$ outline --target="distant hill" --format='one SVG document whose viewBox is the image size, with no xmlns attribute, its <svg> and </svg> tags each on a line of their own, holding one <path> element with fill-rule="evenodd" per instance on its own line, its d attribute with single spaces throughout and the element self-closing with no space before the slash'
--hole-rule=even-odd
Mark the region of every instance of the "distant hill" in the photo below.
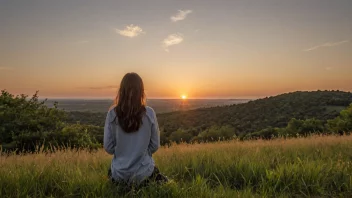
<svg viewBox="0 0 352 198">
<path fill-rule="evenodd" d="M 104 124 L 107 112 L 112 103 L 112 100 L 94 100 L 72 99 L 60 99 L 62 100 L 57 100 L 59 109 L 62 109 L 66 111 L 68 115 L 68 123 L 74 123 L 79 122 L 82 124 L 88 124 L 100 126 L 104 126 Z M 210 107 L 219 106 L 224 106 L 234 104 L 245 103 L 250 100 L 244 99 L 190 99 L 186 100 L 178 99 L 148 99 L 147 102 L 148 106 L 152 107 L 157 113 L 163 113 L 177 111 L 185 111 L 193 109 Z M 48 100 L 45 104 L 49 107 L 53 107 L 54 102 L 55 100 Z"/>
<path fill-rule="evenodd" d="M 221 106 L 242 103 L 248 102 L 250 100 L 242 99 L 191 99 L 187 100 L 177 99 L 148 99 L 147 102 L 148 106 L 151 106 L 155 111 L 159 113 L 163 113 L 175 111 L 181 111 L 195 109 L 204 107 L 208 107 Z M 113 100 L 91 99 L 51 99 L 44 102 L 49 107 L 53 107 L 54 102 L 57 101 L 59 109 L 62 109 L 69 112 L 86 112 L 88 111 L 94 113 L 104 113 L 106 116 L 106 113 L 109 108 L 113 104 Z"/>
<path fill-rule="evenodd" d="M 299 119 L 303 119 L 314 118 L 325 121 L 336 117 L 342 109 L 346 108 L 352 101 L 352 93 L 339 91 L 321 91 L 305 92 L 299 91 L 297 92 L 287 93 L 272 97 L 269 97 L 248 102 L 243 104 L 236 104 L 228 106 L 217 107 L 196 109 L 197 110 L 182 111 L 158 114 L 158 120 L 160 126 L 167 136 L 173 132 L 181 128 L 190 131 L 194 134 L 215 125 L 221 126 L 224 125 L 229 125 L 235 128 L 236 132 L 240 134 L 257 131 L 269 127 L 285 127 L 290 119 L 294 118 Z"/>
</svg>

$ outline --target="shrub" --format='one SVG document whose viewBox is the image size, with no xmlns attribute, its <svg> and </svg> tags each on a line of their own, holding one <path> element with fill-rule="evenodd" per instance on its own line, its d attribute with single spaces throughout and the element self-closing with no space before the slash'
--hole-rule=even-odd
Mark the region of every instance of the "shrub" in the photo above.
<svg viewBox="0 0 352 198">
<path fill-rule="evenodd" d="M 234 138 L 236 135 L 235 130 L 232 126 L 226 125 L 220 127 L 215 125 L 205 130 L 198 135 L 197 140 L 204 141 L 209 141 L 224 140 L 228 140 Z"/>
<path fill-rule="evenodd" d="M 245 137 L 245 139 L 271 139 L 279 136 L 279 133 L 280 129 L 278 128 L 274 128 L 271 127 L 264 129 L 257 132 L 247 134 Z"/>
<path fill-rule="evenodd" d="M 327 125 L 326 125 L 329 131 L 341 134 L 346 133 L 350 133 L 352 130 L 352 104 L 350 104 L 350 106 L 345 110 L 343 110 L 341 111 L 339 116 L 334 119 L 330 120 L 328 120 Z"/>
<path fill-rule="evenodd" d="M 289 135 L 296 135 L 296 134 L 305 136 L 312 133 L 320 133 L 324 132 L 324 125 L 322 121 L 320 120 L 315 119 L 315 118 L 303 120 L 299 120 L 294 118 L 290 120 L 290 121 L 285 129 L 285 133 Z"/>
<path fill-rule="evenodd" d="M 55 148 L 64 146 L 77 147 L 92 148 L 96 146 L 96 140 L 90 136 L 87 130 L 95 128 L 91 126 L 75 125 L 69 125 L 65 123 L 66 118 L 66 114 L 63 110 L 59 110 L 56 102 L 52 108 L 50 108 L 45 105 L 45 100 L 39 102 L 38 93 L 37 91 L 31 98 L 24 94 L 15 96 L 2 89 L 0 97 L 0 143 L 4 151 L 10 151 L 12 150 L 33 152 L 42 147 L 45 149 L 55 147 Z"/>
</svg>

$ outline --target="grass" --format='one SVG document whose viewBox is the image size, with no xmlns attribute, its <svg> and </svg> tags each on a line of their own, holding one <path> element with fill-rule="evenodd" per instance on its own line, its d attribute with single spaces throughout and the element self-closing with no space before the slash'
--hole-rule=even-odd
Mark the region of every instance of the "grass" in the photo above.
<svg viewBox="0 0 352 198">
<path fill-rule="evenodd" d="M 352 197 L 352 136 L 314 136 L 312 137 L 286 140 L 280 139 L 269 141 L 258 140 L 241 142 L 237 141 L 190 145 L 184 144 L 161 148 L 154 157 L 157 165 L 162 172 L 172 179 L 170 183 L 160 186 L 154 185 L 128 192 L 124 192 L 109 182 L 106 176 L 111 157 L 102 150 L 92 153 L 85 151 L 62 151 L 52 154 L 38 153 L 40 154 L 0 156 L 0 197 L 154 197 Z"/>
</svg>

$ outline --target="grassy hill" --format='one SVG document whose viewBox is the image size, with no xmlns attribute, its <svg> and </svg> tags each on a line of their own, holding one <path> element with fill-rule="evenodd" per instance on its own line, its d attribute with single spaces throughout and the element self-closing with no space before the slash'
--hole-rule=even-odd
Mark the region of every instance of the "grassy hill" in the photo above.
<svg viewBox="0 0 352 198">
<path fill-rule="evenodd" d="M 285 127 L 292 118 L 301 119 L 315 118 L 324 121 L 335 118 L 341 110 L 347 107 L 352 101 L 352 93 L 339 91 L 324 91 L 302 92 L 297 92 L 287 93 L 280 95 L 256 100 L 246 103 L 220 107 L 205 108 L 187 111 L 171 112 L 158 115 L 159 124 L 167 136 L 180 128 L 191 131 L 196 134 L 214 125 L 222 126 L 229 125 L 233 127 L 238 135 L 240 134 L 257 131 L 269 127 Z"/>
<path fill-rule="evenodd" d="M 201 108 L 193 110 L 162 113 L 157 115 L 161 132 L 161 143 L 166 144 L 172 141 L 178 142 L 183 141 L 189 142 L 196 141 L 209 141 L 216 140 L 221 137 L 227 139 L 231 139 L 234 134 L 242 138 L 263 137 L 270 137 L 274 134 L 279 134 L 274 128 L 285 128 L 291 120 L 296 119 L 291 126 L 291 130 L 280 133 L 285 134 L 299 132 L 303 134 L 319 130 L 319 132 L 342 132 L 336 127 L 331 131 L 325 127 L 326 121 L 338 117 L 341 110 L 346 109 L 352 102 L 352 93 L 339 91 L 321 91 L 305 92 L 299 91 L 256 100 L 246 103 L 206 108 Z M 75 123 L 78 121 L 82 124 L 96 125 L 102 128 L 100 129 L 94 129 L 92 133 L 97 140 L 102 141 L 102 129 L 105 119 L 106 113 L 76 112 L 68 112 L 69 116 L 69 123 Z M 305 129 L 300 132 L 300 124 Z M 306 120 L 307 118 L 308 122 L 304 123 L 299 120 Z"/>
<path fill-rule="evenodd" d="M 174 181 L 159 187 L 154 185 L 130 192 L 124 192 L 109 182 L 106 176 L 112 156 L 107 155 L 101 148 L 98 152 L 76 151 L 67 150 L 49 154 L 43 153 L 24 155 L 0 155 L 0 197 L 352 197 L 352 152 L 352 136 L 315 136 L 307 138 L 287 139 L 280 139 L 269 141 L 235 141 L 188 145 L 174 145 L 168 148 L 161 148 L 154 156 L 156 164 L 163 173 Z"/>
</svg>

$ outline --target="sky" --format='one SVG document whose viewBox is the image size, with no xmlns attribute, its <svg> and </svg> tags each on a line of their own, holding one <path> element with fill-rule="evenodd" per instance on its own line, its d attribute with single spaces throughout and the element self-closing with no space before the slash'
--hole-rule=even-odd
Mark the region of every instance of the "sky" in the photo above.
<svg viewBox="0 0 352 198">
<path fill-rule="evenodd" d="M 123 75 L 128 72 L 136 72 L 142 77 L 148 98 L 178 98 L 182 95 L 186 95 L 190 98 L 256 98 L 300 90 L 337 90 L 352 91 L 352 0 L 176 0 L 98 0 L 62 0 L 58 1 L 36 0 L 0 0 L 0 90 L 5 89 L 14 94 L 26 94 L 31 95 L 38 89 L 40 97 L 57 98 L 114 98 Z"/>
</svg>

